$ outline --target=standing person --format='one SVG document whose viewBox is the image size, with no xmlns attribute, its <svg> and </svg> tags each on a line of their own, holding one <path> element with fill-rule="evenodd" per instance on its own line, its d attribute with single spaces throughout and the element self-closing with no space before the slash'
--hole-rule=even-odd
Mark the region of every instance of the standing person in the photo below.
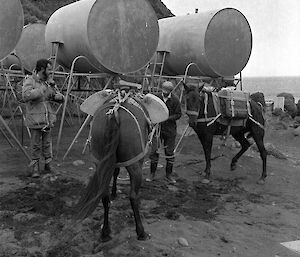
<svg viewBox="0 0 300 257">
<path fill-rule="evenodd" d="M 181 116 L 181 105 L 179 100 L 172 92 L 174 88 L 172 82 L 166 80 L 162 85 L 162 93 L 157 95 L 160 99 L 164 101 L 169 111 L 169 118 L 165 121 L 160 124 L 160 131 L 159 136 L 163 144 L 165 149 L 166 163 L 166 179 L 171 183 L 176 183 L 175 179 L 172 176 L 174 160 L 175 160 L 174 153 L 176 134 L 177 136 L 177 126 L 176 122 Z M 147 179 L 148 182 L 154 180 L 159 158 L 159 154 L 157 152 L 158 148 L 159 138 L 153 138 L 151 153 L 150 154 L 151 165 L 150 163 L 150 178 Z"/>
<path fill-rule="evenodd" d="M 48 77 L 52 69 L 52 63 L 46 59 L 41 59 L 36 62 L 36 67 L 31 76 L 26 76 L 23 83 L 22 92 L 22 96 L 26 106 L 25 124 L 29 127 L 31 134 L 31 148 L 32 160 L 30 164 L 31 172 L 32 177 L 40 177 L 39 161 L 40 157 L 40 152 L 42 149 L 42 154 L 45 160 L 45 172 L 49 173 L 52 172 L 50 164 L 52 160 L 52 153 L 51 130 L 56 119 L 56 114 L 53 110 L 49 101 L 62 102 L 64 101 L 64 96 L 55 89 L 55 84 L 53 80 Z"/>
</svg>

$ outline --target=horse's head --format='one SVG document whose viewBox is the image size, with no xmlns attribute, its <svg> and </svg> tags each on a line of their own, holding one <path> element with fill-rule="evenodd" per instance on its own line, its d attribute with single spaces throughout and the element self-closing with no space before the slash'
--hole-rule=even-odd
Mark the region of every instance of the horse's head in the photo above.
<svg viewBox="0 0 300 257">
<path fill-rule="evenodd" d="M 201 88 L 195 87 L 191 87 L 185 84 L 184 85 L 186 96 L 186 102 L 187 112 L 186 112 L 189 118 L 189 123 L 191 127 L 196 126 L 197 122 L 197 118 L 198 118 L 201 106 L 201 98 L 200 91 L 202 90 L 202 86 Z"/>
</svg>

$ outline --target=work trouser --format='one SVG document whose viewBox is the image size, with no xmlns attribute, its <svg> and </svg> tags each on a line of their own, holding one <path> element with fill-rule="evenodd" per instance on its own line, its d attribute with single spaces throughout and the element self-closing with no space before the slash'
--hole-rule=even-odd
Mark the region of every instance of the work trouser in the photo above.
<svg viewBox="0 0 300 257">
<path fill-rule="evenodd" d="M 167 166 L 170 165 L 172 166 L 175 160 L 174 153 L 175 143 L 176 135 L 171 135 L 162 131 L 160 134 L 160 138 L 163 144 L 163 148 L 164 147 L 167 164 Z M 150 158 L 151 162 L 152 163 L 156 163 L 157 165 L 159 158 L 159 154 L 157 151 L 159 147 L 159 138 L 154 137 L 152 142 L 152 146 L 149 158 Z"/>
<path fill-rule="evenodd" d="M 45 131 L 41 129 L 30 129 L 31 135 L 31 153 L 32 161 L 38 161 L 40 158 L 40 154 L 42 149 L 42 155 L 45 159 L 45 163 L 50 163 L 52 159 L 52 148 L 51 135 L 51 131 Z"/>
</svg>

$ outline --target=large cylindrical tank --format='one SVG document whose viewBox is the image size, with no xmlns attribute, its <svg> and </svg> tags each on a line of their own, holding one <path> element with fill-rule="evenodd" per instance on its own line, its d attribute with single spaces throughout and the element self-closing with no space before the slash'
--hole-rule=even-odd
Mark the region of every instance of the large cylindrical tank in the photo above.
<svg viewBox="0 0 300 257">
<path fill-rule="evenodd" d="M 7 56 L 7 57 L 2 60 L 3 67 L 6 69 L 19 70 L 21 69 L 21 66 L 19 58 L 13 53 L 12 53 Z"/>
<path fill-rule="evenodd" d="M 224 9 L 189 15 L 167 18 L 159 20 L 160 36 L 158 50 L 165 51 L 169 51 L 166 59 L 164 73 L 171 75 L 180 75 L 184 74 L 186 68 L 189 63 L 196 63 L 199 68 L 191 67 L 188 74 L 194 76 L 226 77 L 236 75 L 244 68 L 248 61 L 252 50 L 252 35 L 250 26 L 244 15 L 238 10 L 231 8 Z"/>
<path fill-rule="evenodd" d="M 35 23 L 33 24 L 29 24 L 24 27 L 21 37 L 15 49 L 15 53 L 19 58 L 24 69 L 28 71 L 32 71 L 35 67 L 36 61 L 40 59 L 49 59 L 51 52 L 46 46 L 45 39 L 45 33 L 46 25 L 42 23 Z"/>
<path fill-rule="evenodd" d="M 22 6 L 19 0 L 0 0 L 0 60 L 1 60 L 11 53 L 19 41 L 24 23 L 24 18 Z"/>
<path fill-rule="evenodd" d="M 155 52 L 158 44 L 159 31 L 157 19 L 156 15 L 152 7 L 146 0 L 81 0 L 58 9 L 50 18 L 47 24 L 45 37 L 50 49 L 51 42 L 61 42 L 58 54 L 58 62 L 63 66 L 69 68 L 76 57 L 81 55 L 87 57 L 90 63 L 82 60 L 76 63 L 75 70 L 82 72 L 103 72 L 126 73 L 133 72 L 138 70 L 147 64 Z"/>
</svg>

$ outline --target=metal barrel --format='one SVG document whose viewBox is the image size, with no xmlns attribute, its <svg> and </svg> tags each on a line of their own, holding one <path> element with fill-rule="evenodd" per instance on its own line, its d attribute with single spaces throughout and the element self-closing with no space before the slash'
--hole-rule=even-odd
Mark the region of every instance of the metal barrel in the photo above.
<svg viewBox="0 0 300 257">
<path fill-rule="evenodd" d="M 75 70 L 81 72 L 93 72 L 126 73 L 134 72 L 145 66 L 149 61 L 155 52 L 158 44 L 159 32 L 157 17 L 154 10 L 147 0 L 81 0 L 58 9 L 50 18 L 47 24 L 45 36 L 47 45 L 51 50 L 51 43 L 56 42 L 60 42 L 57 59 L 58 63 L 66 68 L 70 68 L 73 60 L 78 56 L 85 56 L 89 61 L 81 59 L 76 62 Z"/>
<path fill-rule="evenodd" d="M 40 59 L 48 59 L 51 53 L 46 46 L 45 39 L 45 33 L 46 25 L 42 23 L 32 23 L 34 24 L 29 24 L 24 27 L 21 37 L 15 49 L 15 53 L 19 58 L 24 69 L 28 71 L 32 71 L 35 67 L 36 61 Z"/>
<path fill-rule="evenodd" d="M 13 53 L 12 53 L 7 56 L 7 57 L 2 60 L 3 67 L 6 69 L 19 70 L 21 69 L 21 66 L 19 58 Z"/>
<path fill-rule="evenodd" d="M 24 23 L 24 18 L 23 9 L 21 4 L 19 0 L 0 0 L 0 60 L 4 59 L 4 58 L 11 53 L 19 41 Z"/>
<path fill-rule="evenodd" d="M 246 65 L 250 57 L 252 46 L 252 34 L 250 26 L 244 15 L 238 10 L 231 8 L 224 9 L 189 15 L 167 18 L 159 20 L 159 25 L 160 33 L 158 51 L 168 51 L 164 67 L 164 73 L 170 75 L 183 75 L 187 66 L 191 63 L 196 63 L 198 68 L 191 66 L 188 75 L 197 76 L 222 77 L 232 76 L 238 74 Z"/>
</svg>

